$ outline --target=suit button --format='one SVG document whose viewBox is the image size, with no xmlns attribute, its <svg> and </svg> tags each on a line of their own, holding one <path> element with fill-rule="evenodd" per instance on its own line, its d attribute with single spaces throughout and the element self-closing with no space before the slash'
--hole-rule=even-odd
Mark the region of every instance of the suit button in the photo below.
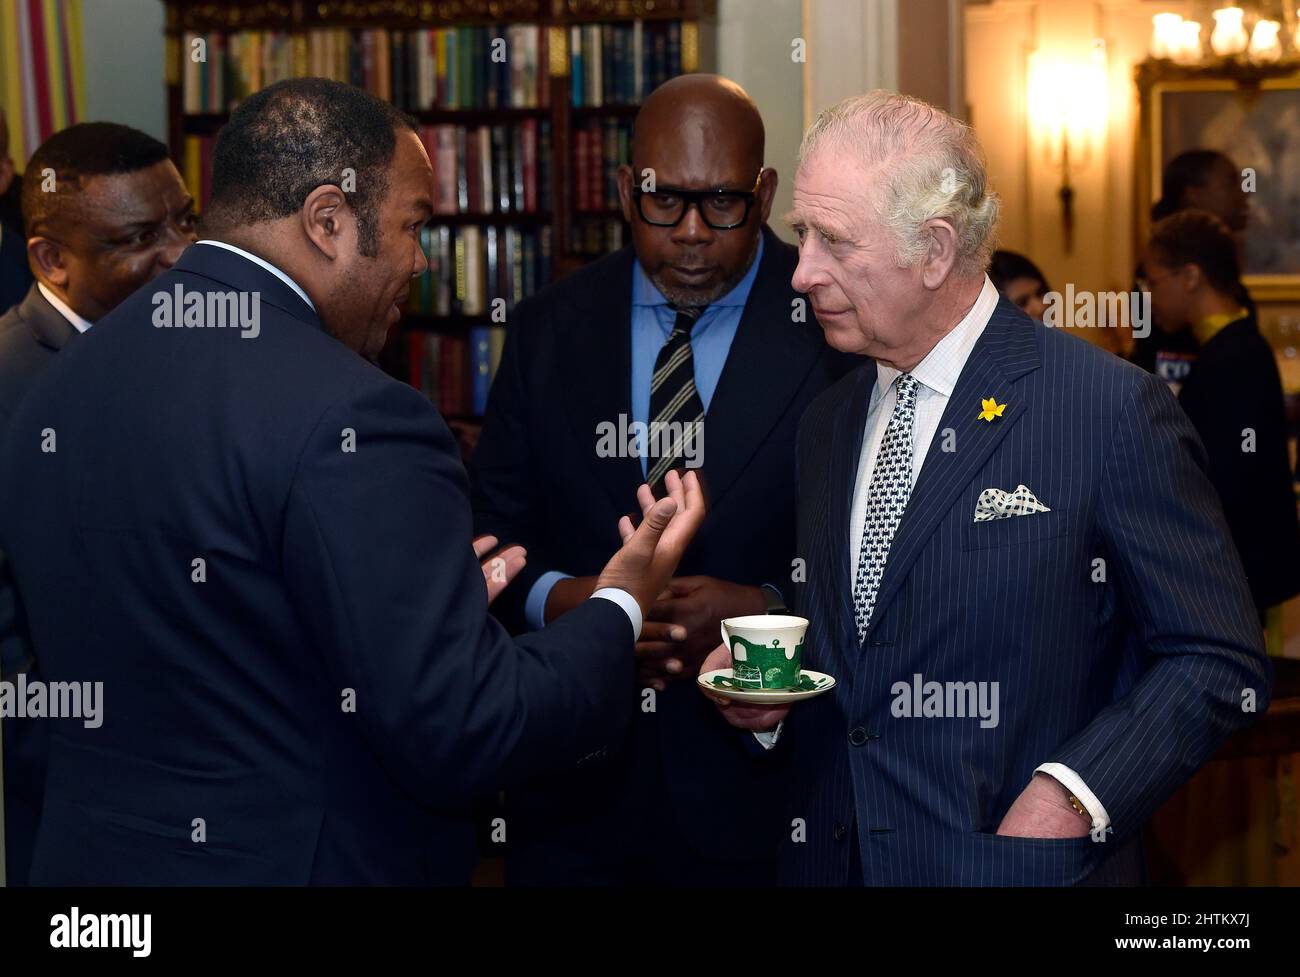
<svg viewBox="0 0 1300 977">
<path fill-rule="evenodd" d="M 867 732 L 864 728 L 859 726 L 854 728 L 849 735 L 849 742 L 856 747 L 861 746 L 866 743 L 869 737 Z"/>
<path fill-rule="evenodd" d="M 836 822 L 834 829 L 834 837 L 837 842 L 841 842 L 844 840 L 846 833 L 846 827 L 843 822 Z"/>
</svg>

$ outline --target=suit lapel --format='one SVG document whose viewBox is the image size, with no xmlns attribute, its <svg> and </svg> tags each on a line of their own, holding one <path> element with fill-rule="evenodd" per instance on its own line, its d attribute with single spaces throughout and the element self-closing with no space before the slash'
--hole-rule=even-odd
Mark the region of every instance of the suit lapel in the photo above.
<svg viewBox="0 0 1300 977">
<path fill-rule="evenodd" d="M 1003 297 L 968 359 L 947 405 L 890 548 L 867 636 L 868 640 L 936 527 L 1026 409 L 1025 401 L 1015 393 L 1016 380 L 1039 366 L 1036 332 L 1024 315 Z M 979 420 L 982 399 L 993 398 L 1006 406 L 1002 416 L 990 421 Z M 943 451 L 944 431 L 953 430 L 953 451 Z"/>
<path fill-rule="evenodd" d="M 790 322 L 791 302 L 795 295 L 789 284 L 794 268 L 787 248 L 765 227 L 764 253 L 705 418 L 703 475 L 710 503 L 715 505 L 732 485 L 782 417 L 825 345 L 815 324 Z M 710 438 L 710 430 L 725 432 L 725 436 Z"/>
<path fill-rule="evenodd" d="M 841 406 L 831 425 L 830 438 L 831 447 L 828 485 L 826 489 L 830 496 L 827 545 L 832 565 L 832 593 L 827 596 L 834 610 L 833 619 L 839 623 L 840 634 L 834 644 L 838 650 L 856 645 L 855 621 L 850 574 L 850 517 L 857 472 L 860 462 L 864 430 L 872 392 L 877 382 L 876 364 L 869 360 L 858 371 L 852 394 Z M 852 654 L 847 661 L 849 671 L 856 670 L 857 656 Z"/>
<path fill-rule="evenodd" d="M 78 335 L 76 328 L 46 299 L 34 283 L 18 309 L 18 315 L 28 326 L 36 340 L 43 346 L 56 352 L 61 350 L 65 345 Z"/>
<path fill-rule="evenodd" d="M 627 247 L 610 262 L 610 271 L 579 307 L 571 321 L 555 324 L 555 333 L 562 347 L 561 371 L 568 410 L 580 439 L 589 438 L 597 476 L 619 513 L 634 511 L 636 490 L 643 480 L 639 459 L 620 449 L 613 457 L 598 457 L 595 451 L 599 425 L 609 423 L 622 433 L 621 414 L 631 425 L 631 282 L 633 251 Z"/>
</svg>

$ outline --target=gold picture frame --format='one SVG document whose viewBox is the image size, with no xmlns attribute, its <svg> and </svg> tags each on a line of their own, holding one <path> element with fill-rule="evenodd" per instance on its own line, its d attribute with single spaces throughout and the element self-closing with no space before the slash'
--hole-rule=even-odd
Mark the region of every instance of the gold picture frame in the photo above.
<svg viewBox="0 0 1300 977">
<path fill-rule="evenodd" d="M 1243 236 L 1243 281 L 1257 303 L 1300 302 L 1300 219 L 1287 219 L 1285 200 L 1293 200 L 1300 207 L 1300 166 L 1287 166 L 1283 160 L 1292 154 L 1277 149 L 1279 136 L 1293 141 L 1289 148 L 1300 153 L 1300 149 L 1300 59 L 1266 66 L 1254 66 L 1231 60 L 1208 66 L 1187 67 L 1164 61 L 1147 61 L 1137 67 L 1137 80 L 1140 104 L 1136 185 L 1135 253 L 1140 254 L 1151 226 L 1150 211 L 1161 190 L 1161 176 L 1165 163 L 1176 154 L 1192 147 L 1221 150 L 1243 168 L 1255 171 L 1259 196 L 1252 198 L 1252 219 Z M 1259 183 L 1261 172 L 1269 181 L 1261 192 Z"/>
</svg>

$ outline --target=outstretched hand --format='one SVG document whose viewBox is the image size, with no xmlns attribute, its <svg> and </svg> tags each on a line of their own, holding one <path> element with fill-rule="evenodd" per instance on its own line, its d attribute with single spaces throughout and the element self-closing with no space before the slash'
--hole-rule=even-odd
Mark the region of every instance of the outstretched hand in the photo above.
<svg viewBox="0 0 1300 977">
<path fill-rule="evenodd" d="M 611 559 L 597 579 L 596 588 L 613 587 L 625 590 L 636 599 L 646 617 L 655 601 L 666 587 L 705 516 L 705 500 L 697 476 L 692 470 L 683 478 L 671 470 L 664 481 L 668 496 L 656 501 L 650 487 L 644 484 L 638 489 L 637 498 L 642 510 L 642 521 L 635 528 L 629 516 L 621 517 L 618 527 L 624 545 Z"/>
<path fill-rule="evenodd" d="M 515 544 L 488 558 L 487 554 L 491 553 L 499 543 L 495 536 L 485 535 L 473 539 L 473 548 L 476 556 L 479 560 L 487 588 L 489 604 L 496 598 L 526 565 L 526 550 L 522 547 Z"/>
</svg>

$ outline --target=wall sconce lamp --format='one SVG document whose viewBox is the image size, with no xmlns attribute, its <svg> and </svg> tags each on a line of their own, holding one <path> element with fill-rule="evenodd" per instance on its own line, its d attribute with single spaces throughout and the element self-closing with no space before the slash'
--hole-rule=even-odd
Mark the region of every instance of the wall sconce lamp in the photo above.
<svg viewBox="0 0 1300 977">
<path fill-rule="evenodd" d="M 1104 145 L 1108 99 L 1105 42 L 1099 38 L 1094 40 L 1091 52 L 1086 59 L 1073 61 L 1037 51 L 1030 55 L 1028 93 L 1029 123 L 1039 148 L 1050 164 L 1060 172 L 1061 180 L 1057 193 L 1060 202 L 1064 249 L 1067 254 L 1072 253 L 1074 225 L 1074 176 L 1088 166 Z"/>
</svg>

